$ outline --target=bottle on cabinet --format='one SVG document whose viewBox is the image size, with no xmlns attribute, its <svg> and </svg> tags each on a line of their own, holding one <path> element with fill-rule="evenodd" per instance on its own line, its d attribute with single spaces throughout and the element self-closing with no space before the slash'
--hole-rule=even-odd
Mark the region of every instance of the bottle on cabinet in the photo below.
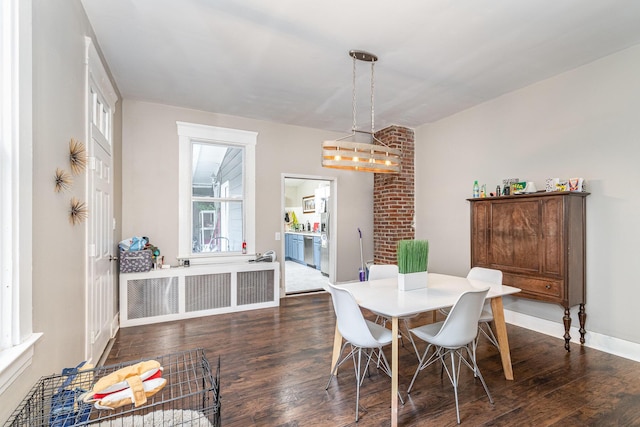
<svg viewBox="0 0 640 427">
<path fill-rule="evenodd" d="M 475 179 L 473 187 L 473 198 L 478 198 L 480 195 L 480 190 L 477 179 L 476 181 Z"/>
</svg>

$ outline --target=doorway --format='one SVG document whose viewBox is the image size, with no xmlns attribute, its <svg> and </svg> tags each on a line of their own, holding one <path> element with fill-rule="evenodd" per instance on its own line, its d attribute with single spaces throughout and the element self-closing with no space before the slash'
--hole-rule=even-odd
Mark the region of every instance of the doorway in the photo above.
<svg viewBox="0 0 640 427">
<path fill-rule="evenodd" d="M 326 285 L 333 270 L 331 228 L 333 206 L 332 197 L 333 178 L 314 177 L 295 175 L 284 175 L 283 180 L 283 241 L 283 271 L 285 294 L 289 295 L 313 292 L 326 289 Z"/>
<path fill-rule="evenodd" d="M 94 46 L 90 38 L 86 38 L 87 153 L 90 160 L 87 173 L 87 202 L 89 214 L 86 226 L 88 251 L 87 257 L 86 300 L 85 360 L 97 363 L 118 327 L 117 305 L 115 271 L 114 242 L 113 191 L 113 120 L 117 98 Z"/>
</svg>

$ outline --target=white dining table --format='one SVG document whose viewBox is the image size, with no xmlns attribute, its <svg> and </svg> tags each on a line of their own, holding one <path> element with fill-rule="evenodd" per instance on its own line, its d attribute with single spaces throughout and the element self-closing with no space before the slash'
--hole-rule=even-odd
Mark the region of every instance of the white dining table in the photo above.
<svg viewBox="0 0 640 427">
<path fill-rule="evenodd" d="M 347 289 L 352 293 L 360 307 L 364 308 L 391 318 L 392 334 L 394 338 L 392 342 L 391 383 L 391 426 L 397 426 L 398 400 L 398 318 L 409 316 L 453 306 L 463 292 L 470 290 L 490 288 L 486 299 L 490 299 L 505 379 L 513 380 L 513 374 L 502 300 L 503 296 L 518 293 L 520 289 L 509 286 L 496 284 L 455 276 L 433 273 L 428 273 L 427 287 L 409 291 L 402 291 L 398 289 L 397 278 L 359 282 L 344 282 L 335 285 L 341 288 Z M 331 369 L 339 359 L 342 343 L 342 338 L 336 324 Z"/>
</svg>

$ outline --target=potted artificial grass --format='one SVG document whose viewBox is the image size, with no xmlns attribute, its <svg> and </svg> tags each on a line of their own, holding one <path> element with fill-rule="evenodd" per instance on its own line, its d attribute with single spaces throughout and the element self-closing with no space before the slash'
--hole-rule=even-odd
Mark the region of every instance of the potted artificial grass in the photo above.
<svg viewBox="0 0 640 427">
<path fill-rule="evenodd" d="M 426 287 L 428 275 L 427 271 L 428 265 L 429 244 L 427 240 L 399 240 L 397 247 L 397 259 L 399 271 L 398 286 L 400 290 L 407 291 Z"/>
</svg>

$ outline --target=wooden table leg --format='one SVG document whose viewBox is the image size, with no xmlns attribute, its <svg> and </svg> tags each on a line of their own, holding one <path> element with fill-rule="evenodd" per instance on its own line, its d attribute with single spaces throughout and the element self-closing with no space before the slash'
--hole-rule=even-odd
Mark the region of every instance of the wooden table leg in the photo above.
<svg viewBox="0 0 640 427">
<path fill-rule="evenodd" d="M 391 368 L 392 372 L 391 379 L 391 427 L 397 427 L 398 407 L 398 318 L 393 316 L 392 321 L 392 361 Z"/>
<path fill-rule="evenodd" d="M 337 324 L 336 324 L 334 336 L 333 352 L 332 357 L 332 362 L 330 368 L 330 372 L 338 361 L 338 360 L 340 356 L 340 352 L 342 345 L 342 337 L 339 331 Z M 337 376 L 338 373 L 336 369 L 335 375 Z"/>
<path fill-rule="evenodd" d="M 491 298 L 491 304 L 498 343 L 499 345 L 504 374 L 507 380 L 514 380 L 507 333 L 503 306 L 502 297 Z"/>
<path fill-rule="evenodd" d="M 572 322 L 570 314 L 570 307 L 566 305 L 564 312 L 563 320 L 565 331 L 564 335 L 565 343 L 565 347 L 566 351 L 570 351 L 570 342 L 571 338 L 570 333 L 571 324 Z"/>
<path fill-rule="evenodd" d="M 585 345 L 585 336 L 586 332 L 585 328 L 586 316 L 585 305 L 586 304 L 582 303 L 579 306 L 579 311 L 578 315 L 579 319 L 580 327 L 579 331 L 581 336 L 580 339 L 581 344 Z"/>
</svg>

